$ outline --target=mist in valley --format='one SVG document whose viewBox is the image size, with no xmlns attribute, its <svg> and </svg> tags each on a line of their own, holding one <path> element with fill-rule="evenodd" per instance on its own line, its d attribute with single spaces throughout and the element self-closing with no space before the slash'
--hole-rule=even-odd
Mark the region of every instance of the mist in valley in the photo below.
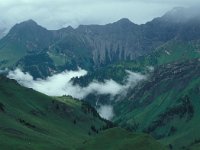
<svg viewBox="0 0 200 150">
<path fill-rule="evenodd" d="M 81 87 L 80 85 L 74 85 L 72 79 L 76 77 L 81 77 L 87 75 L 87 71 L 80 68 L 76 71 L 64 71 L 60 73 L 50 76 L 45 79 L 38 79 L 34 80 L 32 75 L 26 72 L 25 73 L 20 70 L 18 68 L 13 71 L 9 71 L 7 77 L 11 79 L 15 79 L 21 85 L 26 87 L 31 88 L 37 91 L 45 94 L 51 96 L 59 96 L 68 95 L 78 99 L 81 100 L 85 98 L 90 94 L 103 95 L 110 95 L 110 97 L 113 97 L 117 95 L 125 95 L 129 88 L 136 86 L 140 81 L 145 80 L 147 79 L 147 75 L 144 75 L 140 73 L 136 73 L 131 71 L 126 71 L 128 75 L 123 85 L 111 79 L 109 80 L 105 80 L 101 82 L 94 80 L 85 87 Z M 100 114 L 103 118 L 110 119 L 114 116 L 114 114 L 113 109 L 111 105 L 100 105 L 97 109 Z"/>
</svg>

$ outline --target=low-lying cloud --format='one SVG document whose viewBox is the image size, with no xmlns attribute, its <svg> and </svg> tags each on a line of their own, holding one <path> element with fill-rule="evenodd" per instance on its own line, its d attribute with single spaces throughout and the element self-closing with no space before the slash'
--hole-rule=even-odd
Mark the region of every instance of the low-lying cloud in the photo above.
<svg viewBox="0 0 200 150">
<path fill-rule="evenodd" d="M 128 77 L 125 84 L 123 85 L 118 83 L 111 79 L 109 80 L 105 80 L 104 82 L 94 81 L 90 83 L 87 87 L 82 87 L 78 85 L 73 85 L 72 78 L 84 76 L 87 74 L 87 70 L 80 69 L 76 71 L 65 71 L 61 73 L 48 77 L 45 79 L 38 79 L 34 80 L 32 76 L 28 73 L 24 73 L 19 69 L 15 69 L 17 70 L 11 71 L 8 74 L 8 78 L 15 79 L 19 83 L 24 86 L 29 88 L 33 88 L 35 90 L 48 95 L 51 96 L 58 96 L 69 95 L 75 98 L 81 99 L 85 98 L 89 94 L 93 93 L 101 95 L 107 94 L 113 96 L 126 92 L 128 88 L 135 86 L 140 81 L 146 79 L 146 76 L 139 73 L 135 73 L 130 71 L 127 71 L 128 75 Z"/>
<path fill-rule="evenodd" d="M 112 106 L 110 105 L 101 105 L 99 109 L 97 109 L 97 110 L 101 117 L 105 119 L 110 120 L 114 117 L 114 111 Z"/>
<path fill-rule="evenodd" d="M 77 77 L 79 77 L 87 75 L 87 71 L 79 68 L 77 71 L 65 71 L 61 73 L 48 77 L 45 79 L 38 79 L 34 80 L 34 79 L 29 73 L 25 73 L 23 72 L 19 69 L 17 69 L 13 71 L 9 71 L 7 77 L 11 79 L 15 79 L 18 83 L 26 87 L 31 88 L 35 90 L 50 96 L 58 96 L 69 95 L 75 98 L 79 99 L 83 99 L 88 95 L 94 93 L 92 94 L 103 95 L 109 95 L 112 97 L 114 97 L 118 95 L 125 95 L 129 88 L 136 86 L 141 80 L 145 80 L 147 78 L 146 76 L 139 73 L 132 72 L 127 70 L 128 76 L 123 85 L 118 83 L 111 79 L 109 80 L 104 80 L 104 82 L 100 82 L 95 80 L 85 87 L 82 87 L 78 85 L 74 85 L 71 79 Z M 101 117 L 110 120 L 114 117 L 114 113 L 113 108 L 111 105 L 101 105 L 101 103 L 97 109 L 97 110 Z"/>
</svg>

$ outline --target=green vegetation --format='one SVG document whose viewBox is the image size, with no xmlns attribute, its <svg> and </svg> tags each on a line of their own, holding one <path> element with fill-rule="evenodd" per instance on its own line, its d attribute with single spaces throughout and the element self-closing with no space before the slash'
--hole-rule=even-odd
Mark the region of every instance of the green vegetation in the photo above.
<svg viewBox="0 0 200 150">
<path fill-rule="evenodd" d="M 106 79 L 112 79 L 118 82 L 123 84 L 127 76 L 126 70 L 129 70 L 135 72 L 145 73 L 149 73 L 149 67 L 159 68 L 160 66 L 173 63 L 178 63 L 193 59 L 200 58 L 200 45 L 196 42 L 171 41 L 169 41 L 158 48 L 151 53 L 144 56 L 139 57 L 135 60 L 129 61 L 124 61 L 113 63 L 110 64 L 103 67 L 98 68 L 93 71 L 89 71 L 89 72 L 86 76 L 79 78 L 74 79 L 74 83 L 77 83 L 83 86 L 84 86 L 88 85 L 91 81 L 95 79 L 95 80 L 102 81 Z"/>
<path fill-rule="evenodd" d="M 199 127 L 200 117 L 200 93 L 200 46 L 199 42 L 200 36 L 200 20 L 196 18 L 192 21 L 187 19 L 183 22 L 169 20 L 170 17 L 168 13 L 162 17 L 157 18 L 143 25 L 137 25 L 126 19 L 121 20 L 112 24 L 104 25 L 79 26 L 78 28 L 74 29 L 70 27 L 55 31 L 48 30 L 40 26 L 32 20 L 26 21 L 16 25 L 11 29 L 7 36 L 0 40 L 0 69 L 21 67 L 23 71 L 29 72 L 35 78 L 44 78 L 56 72 L 61 72 L 67 69 L 72 70 L 77 69 L 78 66 L 89 71 L 88 75 L 80 78 L 73 79 L 74 84 L 78 84 L 82 86 L 86 86 L 93 80 L 103 81 L 106 79 L 112 79 L 122 84 L 125 83 L 127 76 L 126 70 L 130 70 L 135 72 L 148 73 L 148 80 L 127 91 L 127 96 L 120 98 L 116 96 L 118 101 L 110 101 L 109 95 L 98 96 L 92 93 L 86 99 L 92 106 L 96 105 L 96 101 L 103 104 L 113 104 L 115 112 L 114 122 L 127 130 L 127 131 L 120 128 L 112 128 L 114 124 L 101 118 L 98 114 L 95 109 L 85 102 L 81 102 L 68 96 L 58 97 L 49 97 L 33 90 L 22 87 L 15 82 L 4 77 L 0 77 L 0 148 L 3 149 L 35 150 L 46 149 L 50 150 L 59 149 L 69 149 L 90 150 L 99 149 L 112 150 L 129 149 L 146 150 L 166 149 L 151 137 L 154 137 L 171 150 L 198 150 L 200 146 L 200 131 Z M 134 132 L 146 132 L 140 134 Z M 150 67 L 155 67 L 153 71 Z"/>
<path fill-rule="evenodd" d="M 145 134 L 131 133 L 123 129 L 119 128 L 114 128 L 112 129 L 111 129 L 104 131 L 98 135 L 94 138 L 90 140 L 84 142 L 80 149 L 81 150 L 135 150 L 164 150 L 167 148 L 163 147 L 160 143 L 154 141 L 154 139 L 150 136 Z"/>
<path fill-rule="evenodd" d="M 49 57 L 50 57 L 57 66 L 61 66 L 65 65 L 66 61 L 67 63 L 68 58 L 65 58 L 67 57 L 63 54 L 58 54 L 50 52 L 48 52 Z"/>
<path fill-rule="evenodd" d="M 87 103 L 76 100 L 69 96 L 57 97 L 50 97 L 27 88 L 21 87 L 16 81 L 0 76 L 0 143 L 1 149 L 12 150 L 24 150 L 28 149 L 33 150 L 41 150 L 46 149 L 50 150 L 65 149 L 75 150 L 84 149 L 101 149 L 103 146 L 105 150 L 115 149 L 116 147 L 116 139 L 118 142 L 118 146 L 122 148 L 126 145 L 127 149 L 137 148 L 139 150 L 149 150 L 149 146 L 153 150 L 163 150 L 163 147 L 150 136 L 142 134 L 132 134 L 119 128 L 107 129 L 113 127 L 112 123 L 101 118 L 94 108 Z"/>
<path fill-rule="evenodd" d="M 4 42 L 4 40 L 0 41 L 0 68 L 12 67 L 13 66 L 17 63 L 20 59 L 21 58 L 26 55 L 26 51 L 24 47 L 20 45 L 17 45 L 15 41 L 11 41 L 8 43 Z"/>
<path fill-rule="evenodd" d="M 128 96 L 123 100 L 115 104 L 116 119 L 115 117 L 114 121 L 118 123 L 122 126 L 132 131 L 140 131 L 145 132 L 151 134 L 155 138 L 160 140 L 164 144 L 174 149 L 188 148 L 192 143 L 196 143 L 197 145 L 200 133 L 198 122 L 200 121 L 200 113 L 199 109 L 200 105 L 199 101 L 200 97 L 199 93 L 200 81 L 199 73 L 200 67 L 200 63 L 198 59 L 189 61 L 167 65 L 156 69 L 150 79 L 129 92 Z"/>
<path fill-rule="evenodd" d="M 184 61 L 192 59 L 199 58 L 200 56 L 200 52 L 199 50 L 200 46 L 197 41 L 189 42 L 172 40 L 164 44 L 160 47 L 156 49 L 153 53 L 146 57 L 144 58 L 148 61 L 147 62 L 153 65 L 157 65 L 157 66 L 169 63 Z"/>
<path fill-rule="evenodd" d="M 52 98 L 49 97 L 34 91 L 31 89 L 24 88 L 20 86 L 15 82 L 5 78 L 1 76 L 0 81 L 0 137 L 0 141 L 1 149 L 21 149 L 32 149 L 36 150 L 43 149 L 73 149 L 80 144 L 90 136 L 88 133 L 92 135 L 97 134 L 91 130 L 91 126 L 95 126 L 96 129 L 106 127 L 107 123 L 98 116 L 96 111 L 92 112 L 89 106 L 85 105 L 79 101 L 71 98 L 70 97 Z"/>
</svg>

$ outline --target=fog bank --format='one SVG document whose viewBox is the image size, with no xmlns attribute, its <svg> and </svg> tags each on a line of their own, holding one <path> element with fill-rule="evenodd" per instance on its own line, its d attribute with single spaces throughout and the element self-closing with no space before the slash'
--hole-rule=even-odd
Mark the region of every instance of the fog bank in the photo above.
<svg viewBox="0 0 200 150">
<path fill-rule="evenodd" d="M 17 69 L 13 71 L 9 71 L 8 78 L 13 79 L 14 79 L 19 83 L 24 86 L 29 88 L 33 88 L 35 90 L 48 95 L 51 96 L 58 96 L 69 95 L 73 97 L 78 99 L 82 99 L 86 97 L 89 94 L 93 93 L 101 95 L 106 94 L 113 96 L 124 92 L 129 88 L 136 85 L 139 81 L 146 79 L 146 76 L 139 73 L 135 73 L 130 71 L 127 71 L 128 75 L 128 77 L 125 84 L 123 85 L 120 84 L 111 79 L 109 80 L 104 80 L 104 82 L 94 81 L 90 83 L 87 87 L 82 87 L 78 85 L 73 85 L 71 79 L 77 77 L 85 76 L 87 73 L 87 71 L 82 69 L 78 69 L 77 71 L 65 71 L 61 73 L 48 77 L 45 79 L 40 79 L 34 80 L 32 76 L 28 73 L 25 73 L 20 70 L 21 69 Z"/>
</svg>

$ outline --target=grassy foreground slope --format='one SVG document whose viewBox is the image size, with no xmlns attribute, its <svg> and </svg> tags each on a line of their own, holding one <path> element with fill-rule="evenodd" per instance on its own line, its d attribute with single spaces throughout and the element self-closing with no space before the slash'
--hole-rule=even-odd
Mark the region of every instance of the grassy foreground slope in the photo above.
<svg viewBox="0 0 200 150">
<path fill-rule="evenodd" d="M 21 149 L 19 150 L 28 149 L 74 149 L 76 145 L 81 143 L 90 136 L 89 134 L 93 135 L 96 134 L 91 128 L 92 125 L 97 129 L 101 128 L 106 126 L 106 122 L 104 122 L 94 110 L 89 105 L 80 102 L 69 97 L 54 99 L 34 91 L 20 86 L 14 81 L 1 77 L 0 80 L 0 145 L 1 149 Z"/>
<path fill-rule="evenodd" d="M 0 149 L 13 150 L 41 150 L 45 149 L 52 150 L 67 150 L 86 149 L 91 150 L 104 148 L 105 150 L 116 149 L 115 143 L 119 141 L 118 146 L 122 148 L 125 144 L 129 149 L 135 149 L 147 143 L 153 146 L 152 150 L 163 150 L 161 146 L 152 138 L 146 135 L 131 134 L 128 132 L 118 128 L 108 129 L 105 132 L 101 133 L 104 129 L 111 127 L 113 124 L 100 118 L 96 110 L 86 103 L 79 101 L 67 96 L 55 98 L 49 97 L 30 89 L 21 86 L 15 81 L 0 76 Z M 107 143 L 103 147 L 103 140 Z M 145 150 L 150 150 L 147 146 Z M 88 144 L 92 142 L 92 146 Z M 157 149 L 153 149 L 155 145 Z"/>
<path fill-rule="evenodd" d="M 155 141 L 152 137 L 146 134 L 131 133 L 123 129 L 119 128 L 114 128 L 107 130 L 98 135 L 94 138 L 88 141 L 85 141 L 79 150 L 165 150 L 165 146 L 164 148 L 160 143 L 156 142 Z"/>
</svg>

